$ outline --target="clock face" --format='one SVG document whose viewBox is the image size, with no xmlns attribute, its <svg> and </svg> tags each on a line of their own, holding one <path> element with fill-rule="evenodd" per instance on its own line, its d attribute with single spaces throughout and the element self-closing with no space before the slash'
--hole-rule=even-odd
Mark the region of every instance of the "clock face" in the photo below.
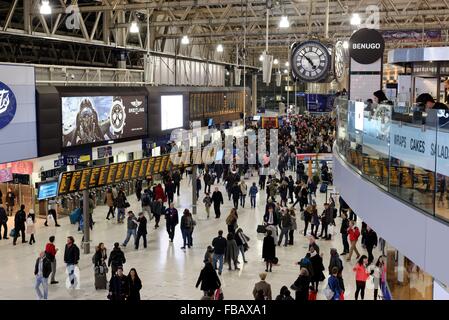
<svg viewBox="0 0 449 320">
<path fill-rule="evenodd" d="M 292 63 L 292 71 L 294 76 L 298 79 L 307 82 L 315 82 L 323 80 L 328 76 L 330 65 L 330 57 L 328 48 L 319 42 L 311 40 L 300 44 L 293 48 L 291 65 Z"/>
<path fill-rule="evenodd" d="M 334 72 L 337 81 L 340 82 L 343 80 L 346 65 L 345 60 L 345 54 L 343 44 L 340 40 L 336 45 L 335 48 Z"/>
</svg>

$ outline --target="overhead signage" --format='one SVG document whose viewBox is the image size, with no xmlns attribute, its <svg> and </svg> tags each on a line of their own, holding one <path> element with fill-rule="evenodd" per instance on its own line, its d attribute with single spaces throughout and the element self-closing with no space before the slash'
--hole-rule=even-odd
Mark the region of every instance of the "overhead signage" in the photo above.
<svg viewBox="0 0 449 320">
<path fill-rule="evenodd" d="M 0 81 L 0 129 L 6 127 L 13 119 L 16 113 L 17 104 L 16 102 L 16 98 L 12 90 L 4 83 Z"/>
<path fill-rule="evenodd" d="M 383 36 L 377 30 L 373 29 L 363 28 L 354 33 L 351 37 L 349 41 L 349 51 L 350 57 L 360 64 L 371 64 L 383 57 L 385 46 L 385 42 Z"/>
</svg>

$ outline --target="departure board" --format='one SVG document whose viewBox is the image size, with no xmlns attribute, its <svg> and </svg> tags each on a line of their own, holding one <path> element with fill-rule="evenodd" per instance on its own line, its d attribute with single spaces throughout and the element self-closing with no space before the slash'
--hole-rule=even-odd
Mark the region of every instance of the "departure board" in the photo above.
<svg viewBox="0 0 449 320">
<path fill-rule="evenodd" d="M 123 177 L 125 172 L 126 164 L 126 162 L 122 162 L 124 163 L 118 163 L 116 175 L 115 179 L 115 183 L 119 183 L 123 181 Z"/>
<path fill-rule="evenodd" d="M 160 165 L 159 170 L 160 173 L 164 172 L 166 169 L 167 163 L 169 159 L 169 155 L 165 155 L 161 157 L 161 161 Z"/>
<path fill-rule="evenodd" d="M 173 169 L 173 165 L 171 160 L 169 156 L 168 155 L 167 163 L 166 161 L 165 171 L 171 171 Z"/>
<path fill-rule="evenodd" d="M 115 183 L 115 178 L 117 171 L 118 164 L 111 164 L 109 167 L 109 171 L 107 180 L 107 184 L 110 185 Z"/>
<path fill-rule="evenodd" d="M 69 192 L 75 192 L 79 190 L 80 188 L 81 181 L 82 171 L 74 171 L 70 183 Z"/>
<path fill-rule="evenodd" d="M 146 172 L 146 175 L 147 177 L 152 175 L 153 174 L 153 170 L 154 166 L 155 158 L 151 157 L 153 158 L 149 158 L 148 161 Z"/>
<path fill-rule="evenodd" d="M 131 178 L 133 179 L 137 179 L 139 175 L 141 160 L 137 160 L 133 162 L 133 167 L 132 174 Z"/>
<path fill-rule="evenodd" d="M 161 161 L 162 158 L 160 157 L 156 157 L 154 163 L 153 174 L 157 174 L 160 173 L 160 169 Z"/>
<path fill-rule="evenodd" d="M 99 183 L 99 179 L 100 173 L 102 167 L 95 167 L 91 169 L 91 172 L 89 180 L 89 188 L 93 188 L 97 187 Z"/>
<path fill-rule="evenodd" d="M 59 195 L 61 195 L 69 193 L 69 191 L 70 183 L 72 178 L 73 172 L 62 172 L 60 178 L 58 192 Z"/>
<path fill-rule="evenodd" d="M 148 159 L 143 159 L 142 158 L 140 167 L 139 172 L 139 178 L 144 179 L 146 176 L 146 172 L 148 161 Z"/>
<path fill-rule="evenodd" d="M 97 186 L 103 186 L 107 184 L 107 180 L 109 173 L 109 165 L 105 165 L 107 166 L 102 166 L 100 169 L 100 174 L 98 180 Z"/>
<path fill-rule="evenodd" d="M 131 175 L 132 171 L 133 161 L 132 163 L 131 161 L 126 163 L 125 173 L 123 177 L 123 180 L 126 181 L 131 179 Z"/>
<path fill-rule="evenodd" d="M 81 180 L 79 187 L 79 191 L 83 191 L 89 189 L 90 185 L 90 177 L 92 169 L 90 169 L 92 168 L 82 169 Z"/>
</svg>

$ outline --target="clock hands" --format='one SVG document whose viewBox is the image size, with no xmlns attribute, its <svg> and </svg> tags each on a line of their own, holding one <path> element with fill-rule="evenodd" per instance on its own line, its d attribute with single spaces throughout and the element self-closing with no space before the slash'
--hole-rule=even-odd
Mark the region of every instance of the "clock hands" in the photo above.
<svg viewBox="0 0 449 320">
<path fill-rule="evenodd" d="M 304 56 L 306 59 L 310 64 L 314 70 L 318 67 L 316 66 L 315 66 L 313 62 L 308 56 Z"/>
</svg>

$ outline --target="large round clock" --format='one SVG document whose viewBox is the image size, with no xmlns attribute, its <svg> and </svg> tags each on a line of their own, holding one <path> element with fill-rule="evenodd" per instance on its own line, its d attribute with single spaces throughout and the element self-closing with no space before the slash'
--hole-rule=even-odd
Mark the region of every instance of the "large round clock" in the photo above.
<svg viewBox="0 0 449 320">
<path fill-rule="evenodd" d="M 345 58 L 345 49 L 342 41 L 338 41 L 335 46 L 334 61 L 334 71 L 335 77 L 338 82 L 342 81 L 344 77 L 346 65 Z"/>
<path fill-rule="evenodd" d="M 331 58 L 327 46 L 316 40 L 310 40 L 305 42 L 299 43 L 292 48 L 291 58 L 292 74 L 297 79 L 306 82 L 318 82 L 327 78 L 331 64 Z"/>
</svg>

